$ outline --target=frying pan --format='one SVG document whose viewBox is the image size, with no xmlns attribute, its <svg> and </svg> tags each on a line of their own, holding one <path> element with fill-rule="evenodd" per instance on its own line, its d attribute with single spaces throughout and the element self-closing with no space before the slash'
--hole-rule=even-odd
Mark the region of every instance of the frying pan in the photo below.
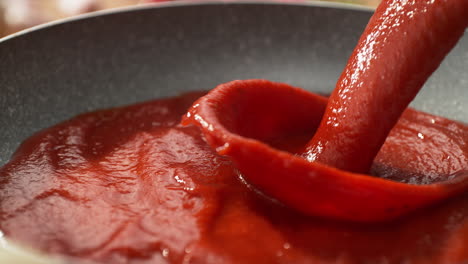
<svg viewBox="0 0 468 264">
<path fill-rule="evenodd" d="M 236 79 L 262 78 L 287 83 L 321 93 L 331 92 L 340 73 L 372 13 L 371 9 L 349 5 L 325 3 L 282 3 L 239 2 L 235 3 L 174 3 L 135 7 L 96 13 L 37 27 L 0 40 L 0 165 L 4 164 L 22 141 L 35 132 L 83 112 L 180 94 L 186 91 L 211 89 L 218 84 Z M 468 123 L 468 37 L 465 36 L 427 83 L 412 105 L 418 109 Z"/>
</svg>

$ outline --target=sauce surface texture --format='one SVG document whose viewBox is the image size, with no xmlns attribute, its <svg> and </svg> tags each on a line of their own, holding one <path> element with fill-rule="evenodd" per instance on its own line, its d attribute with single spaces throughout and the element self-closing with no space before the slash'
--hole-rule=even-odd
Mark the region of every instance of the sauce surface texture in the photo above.
<svg viewBox="0 0 468 264">
<path fill-rule="evenodd" d="M 52 253 L 111 263 L 402 263 L 455 263 L 468 258 L 468 195 L 464 194 L 390 223 L 358 224 L 306 216 L 261 195 L 240 180 L 229 159 L 220 156 L 208 146 L 197 127 L 178 125 L 187 108 L 202 94 L 193 93 L 176 98 L 154 101 L 137 105 L 84 114 L 37 134 L 24 142 L 10 162 L 0 170 L 0 228 L 8 237 Z M 385 144 L 374 165 L 374 174 L 400 181 L 422 184 L 441 180 L 467 164 L 467 129 L 464 125 L 426 114 L 410 110 L 405 113 Z M 318 110 L 291 121 L 294 129 L 264 141 L 273 147 L 294 153 L 307 142 L 319 121 L 315 119 L 325 107 L 326 98 L 318 97 L 319 101 L 312 102 Z M 435 167 L 430 159 L 446 159 L 457 158 L 450 166 Z M 410 141 L 412 145 L 403 149 L 399 147 L 401 141 Z M 429 153 L 424 144 L 437 151 Z M 268 126 L 269 122 L 265 121 L 259 128 Z M 439 145 L 440 140 L 451 143 Z M 290 104 L 301 107 L 298 101 Z"/>
</svg>

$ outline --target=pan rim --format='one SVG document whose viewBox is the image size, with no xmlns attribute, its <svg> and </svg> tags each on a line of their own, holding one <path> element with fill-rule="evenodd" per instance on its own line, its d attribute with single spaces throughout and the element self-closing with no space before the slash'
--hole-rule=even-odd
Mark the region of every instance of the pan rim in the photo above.
<svg viewBox="0 0 468 264">
<path fill-rule="evenodd" d="M 72 22 L 76 22 L 92 18 L 118 14 L 132 12 L 136 12 L 144 10 L 190 6 L 194 7 L 211 6 L 230 6 L 253 5 L 284 6 L 324 7 L 322 8 L 340 9 L 352 11 L 370 12 L 374 12 L 374 8 L 362 5 L 348 3 L 334 2 L 326 2 L 319 0 L 308 0 L 308 2 L 304 2 L 304 0 L 288 0 L 284 1 L 278 0 L 262 0 L 258 1 L 254 0 L 243 0 L 239 1 L 231 0 L 223 0 L 219 1 L 211 0 L 194 1 L 186 0 L 174 1 L 155 3 L 138 4 L 136 5 L 113 8 L 83 14 L 55 20 L 37 25 L 11 34 L 0 38 L 0 45 L 12 39 L 15 39 L 34 32 Z"/>
</svg>

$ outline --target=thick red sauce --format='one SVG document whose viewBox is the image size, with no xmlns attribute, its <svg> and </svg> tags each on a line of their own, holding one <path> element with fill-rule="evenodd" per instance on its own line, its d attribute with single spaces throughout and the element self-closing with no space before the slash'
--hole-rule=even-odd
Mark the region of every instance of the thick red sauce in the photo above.
<svg viewBox="0 0 468 264">
<path fill-rule="evenodd" d="M 406 1 L 385 1 L 377 11 L 329 101 L 325 98 L 287 85 L 260 80 L 240 81 L 222 85 L 194 103 L 203 93 L 197 93 L 125 107 L 85 114 L 38 133 L 24 142 L 7 165 L 0 169 L 0 229 L 10 238 L 50 253 L 107 263 L 382 263 L 462 263 L 468 260 L 468 195 L 465 191 L 468 183 L 468 127 L 464 124 L 405 108 L 430 73 L 454 44 L 466 26 L 466 1 Z M 352 59 L 363 57 L 363 50 L 372 51 L 365 43 L 366 36 L 372 36 L 375 24 L 385 25 L 386 17 L 403 23 L 397 6 L 413 12 L 414 20 L 430 24 L 443 13 L 439 28 L 426 32 L 430 37 L 425 51 L 442 46 L 440 53 L 426 62 L 417 52 L 416 59 L 425 65 L 423 72 L 415 77 L 407 72 L 414 71 L 411 58 L 397 69 L 382 62 L 395 56 L 381 44 L 374 55 L 383 55 L 373 67 L 373 55 L 363 61 Z M 402 29 L 388 28 L 390 44 L 397 39 L 391 33 L 417 31 L 419 25 L 410 24 Z M 388 79 L 390 95 L 373 92 L 383 90 L 380 80 Z M 193 123 L 202 128 L 180 125 L 181 118 L 193 104 L 183 124 Z M 376 112 L 381 118 L 382 126 L 374 120 Z M 410 38 L 408 47 L 401 48 L 407 52 L 414 44 Z M 379 127 L 374 134 L 368 124 Z M 442 36 L 451 40 L 441 45 Z M 343 95 L 359 98 L 348 101 Z M 389 113 L 378 109 L 383 104 Z M 339 159 L 331 154 L 338 149 Z M 359 82 L 348 84 L 359 76 Z M 370 64 L 360 69 L 365 60 Z M 326 143 L 324 150 L 316 147 Z M 371 90 L 366 84 L 376 84 Z"/>
<path fill-rule="evenodd" d="M 24 142 L 7 166 L 1 169 L 0 202 L 1 200 L 0 229 L 9 237 L 48 252 L 112 263 L 199 263 L 401 263 L 409 259 L 415 263 L 451 263 L 468 258 L 468 195 L 464 194 L 390 223 L 362 224 L 336 221 L 305 215 L 269 199 L 244 184 L 229 160 L 216 154 L 204 140 L 198 128 L 193 126 L 185 127 L 179 125 L 180 118 L 200 94 L 194 93 L 180 97 L 85 114 L 41 132 Z M 467 126 L 419 112 L 408 110 L 392 133 L 374 165 L 375 174 L 422 183 L 442 180 L 467 164 Z M 278 132 L 272 137 L 262 137 L 259 129 L 244 132 L 280 149 L 294 151 L 307 142 L 319 121 L 319 117 L 325 106 L 326 99 L 320 97 L 321 103 L 314 104 L 317 111 L 307 111 L 288 127 L 272 130 Z M 434 159 L 426 153 L 440 155 L 434 158 L 451 160 L 447 166 L 434 166 Z M 302 101 L 291 101 L 292 111 L 305 105 Z M 263 100 L 264 104 L 273 107 L 264 111 L 278 109 L 272 101 Z M 269 121 L 264 119 L 264 124 L 253 127 L 268 127 Z M 426 152 L 437 145 L 437 152 Z M 302 93 L 298 100 L 308 100 Z M 418 133 L 424 134 L 424 139 L 418 138 Z M 401 141 L 406 145 L 400 150 Z M 432 178 L 433 173 L 441 178 Z M 253 119 L 244 119 L 248 123 Z"/>
</svg>

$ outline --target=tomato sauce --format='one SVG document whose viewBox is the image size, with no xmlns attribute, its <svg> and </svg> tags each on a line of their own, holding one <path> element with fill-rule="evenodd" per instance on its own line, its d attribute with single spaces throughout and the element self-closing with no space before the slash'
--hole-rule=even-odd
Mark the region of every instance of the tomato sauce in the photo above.
<svg viewBox="0 0 468 264">
<path fill-rule="evenodd" d="M 405 108 L 425 80 L 466 28 L 463 1 L 407 1 L 421 9 L 410 9 L 434 22 L 441 13 L 456 15 L 441 21 L 442 26 L 433 32 L 448 32 L 446 27 L 453 27 L 448 44 L 441 44 L 442 35 L 435 34 L 427 49 L 444 46 L 433 61 L 417 61 L 430 66 L 414 79 L 408 72 L 410 62 L 400 69 L 393 70 L 382 63 L 363 71 L 355 89 L 376 83 L 375 90 L 353 91 L 349 94 L 362 100 L 346 99 L 338 87 L 329 99 L 288 85 L 261 80 L 237 81 L 222 85 L 207 94 L 195 92 L 176 97 L 84 114 L 35 134 L 21 145 L 8 164 L 0 169 L 0 229 L 9 238 L 52 254 L 105 263 L 312 263 L 462 263 L 468 259 L 468 160 L 468 125 Z M 385 16 L 398 17 L 397 1 L 383 1 L 368 29 Z M 377 109 L 375 104 L 364 104 L 365 111 L 353 109 L 364 100 L 400 101 L 389 114 Z M 388 76 L 391 96 L 372 93 L 386 87 L 372 79 L 376 76 Z M 347 73 L 360 68 L 352 59 L 361 55 L 359 45 L 340 80 L 352 80 Z M 367 124 L 378 124 L 369 116 L 376 111 L 386 125 L 373 135 Z M 361 134 L 339 140 L 340 131 L 331 132 L 334 128 L 363 129 Z M 328 151 L 316 151 L 325 138 L 333 152 L 341 148 L 352 151 L 337 152 L 341 159 L 337 162 Z M 381 61 L 393 57 L 384 49 L 376 53 Z M 343 113 L 364 113 L 360 123 L 350 122 L 357 117 Z M 341 103 L 349 103 L 341 115 L 335 115 Z M 412 84 L 407 95 L 400 98 L 398 92 L 406 93 L 405 84 Z M 373 33 L 371 28 L 360 41 Z M 432 9 L 431 3 L 442 9 Z M 336 118 L 336 123 L 324 122 Z M 402 6 L 407 12 L 411 6 Z"/>
<path fill-rule="evenodd" d="M 265 196 L 240 179 L 236 168 L 228 158 L 219 155 L 208 146 L 197 127 L 179 125 L 181 116 L 200 94 L 192 93 L 177 98 L 158 100 L 142 104 L 84 114 L 41 132 L 24 142 L 8 164 L 1 169 L 0 200 L 0 228 L 8 237 L 51 253 L 111 263 L 400 263 L 406 261 L 413 263 L 430 263 L 434 258 L 441 261 L 431 263 L 455 263 L 468 257 L 468 195 L 464 194 L 391 222 L 362 224 L 305 215 Z M 409 109 L 392 132 L 374 164 L 375 175 L 416 184 L 444 181 L 467 164 L 467 129 L 465 125 Z M 295 152 L 306 143 L 318 124 L 327 99 L 302 91 L 289 111 L 298 111 L 297 120 L 291 120 L 283 128 L 276 126 L 271 136 L 255 128 L 243 132 L 281 150 Z M 415 158 L 435 146 L 443 159 L 448 154 L 448 166 L 433 166 L 433 158 L 437 160 L 439 156 Z M 273 102 L 262 100 L 273 107 L 264 111 L 278 109 Z M 312 104 L 301 104 L 311 98 L 319 98 Z M 257 126 L 266 128 L 271 121 L 265 119 L 263 124 Z M 302 111 L 305 106 L 317 111 Z M 254 125 L 253 118 L 243 120 Z M 424 133 L 425 139 L 418 138 L 418 133 Z M 259 97 L 242 97 L 250 100 Z M 401 140 L 406 143 L 401 150 Z"/>
</svg>

